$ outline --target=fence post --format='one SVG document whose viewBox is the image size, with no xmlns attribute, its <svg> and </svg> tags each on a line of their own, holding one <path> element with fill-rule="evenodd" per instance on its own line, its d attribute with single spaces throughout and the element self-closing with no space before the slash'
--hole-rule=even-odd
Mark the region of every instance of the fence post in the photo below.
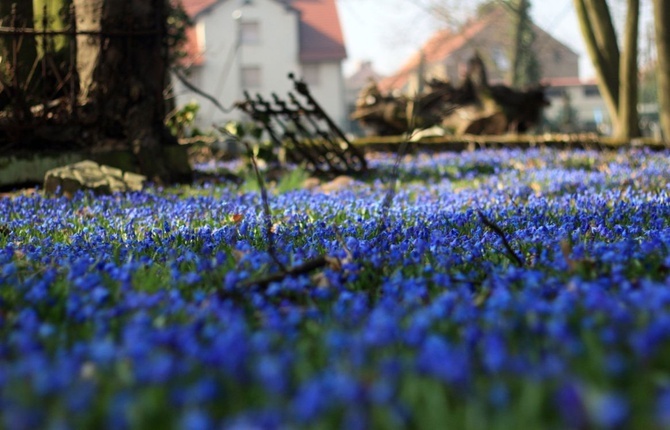
<svg viewBox="0 0 670 430">
<path fill-rule="evenodd" d="M 69 111 L 72 118 L 76 121 L 78 117 L 77 107 L 78 89 L 78 79 L 76 67 L 77 53 L 77 31 L 78 31 L 74 4 L 71 4 L 69 8 L 69 22 L 68 29 L 70 33 L 69 66 L 68 74 L 70 82 L 70 95 L 69 99 L 70 107 Z"/>
<path fill-rule="evenodd" d="M 48 45 L 47 41 L 48 21 L 48 8 L 46 4 L 44 4 L 42 13 L 43 13 L 41 22 L 43 34 L 41 38 L 41 43 L 42 53 L 40 60 L 42 72 L 42 93 L 44 106 L 45 110 L 48 102 L 48 92 L 47 94 L 48 86 L 46 84 L 48 76 L 47 65 Z"/>
<path fill-rule="evenodd" d="M 12 85 L 14 88 L 18 88 L 18 47 L 18 41 L 17 39 L 18 35 L 15 31 L 12 35 L 12 63 L 9 70 L 10 76 L 11 74 Z M 17 6 L 14 2 L 11 7 L 11 13 L 10 24 L 13 29 L 16 29 L 17 25 Z"/>
</svg>

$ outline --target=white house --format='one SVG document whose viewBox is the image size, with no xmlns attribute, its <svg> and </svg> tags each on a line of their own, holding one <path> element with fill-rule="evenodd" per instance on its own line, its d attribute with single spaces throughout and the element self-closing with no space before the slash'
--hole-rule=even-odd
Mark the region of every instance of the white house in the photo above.
<svg viewBox="0 0 670 430">
<path fill-rule="evenodd" d="M 342 61 L 347 57 L 335 0 L 181 0 L 185 10 L 195 24 L 188 32 L 187 53 L 188 79 L 193 85 L 216 98 L 222 106 L 229 107 L 236 101 L 243 100 L 243 91 L 269 98 L 273 92 L 283 97 L 294 87 L 286 75 L 292 72 L 306 81 L 313 95 L 335 122 L 342 125 L 346 122 L 346 107 L 344 99 L 344 81 L 342 73 Z M 178 106 L 195 100 L 201 106 L 197 124 L 203 128 L 230 120 L 247 120 L 246 115 L 237 110 L 224 114 L 210 102 L 175 80 L 175 90 Z"/>
</svg>

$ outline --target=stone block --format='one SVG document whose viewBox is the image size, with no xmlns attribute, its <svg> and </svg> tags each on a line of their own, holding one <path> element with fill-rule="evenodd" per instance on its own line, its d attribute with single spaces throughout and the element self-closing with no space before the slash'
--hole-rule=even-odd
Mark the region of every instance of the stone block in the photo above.
<svg viewBox="0 0 670 430">
<path fill-rule="evenodd" d="M 124 172 L 120 169 L 96 163 L 90 160 L 86 160 L 79 162 L 50 170 L 46 173 L 44 181 L 44 190 L 47 195 L 60 193 L 67 195 L 71 195 L 81 190 L 91 190 L 98 194 L 109 194 L 117 192 L 138 191 L 142 189 L 147 178 L 141 175 L 129 172 Z"/>
</svg>

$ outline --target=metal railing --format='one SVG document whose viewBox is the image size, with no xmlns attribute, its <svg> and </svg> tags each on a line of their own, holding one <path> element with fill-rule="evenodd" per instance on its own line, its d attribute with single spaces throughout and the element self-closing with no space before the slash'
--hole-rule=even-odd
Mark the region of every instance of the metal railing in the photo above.
<svg viewBox="0 0 670 430">
<path fill-rule="evenodd" d="M 285 150 L 287 160 L 304 165 L 309 170 L 321 173 L 334 173 L 339 174 L 364 172 L 367 168 L 366 160 L 360 151 L 354 147 L 341 130 L 327 114 L 311 94 L 306 83 L 295 78 L 294 74 L 289 74 L 289 79 L 293 80 L 295 92 L 288 92 L 288 101 L 280 98 L 277 94 L 272 94 L 272 100 L 267 100 L 259 94 L 252 98 L 248 92 L 244 92 L 245 100 L 237 105 L 263 128 L 275 145 Z"/>
</svg>

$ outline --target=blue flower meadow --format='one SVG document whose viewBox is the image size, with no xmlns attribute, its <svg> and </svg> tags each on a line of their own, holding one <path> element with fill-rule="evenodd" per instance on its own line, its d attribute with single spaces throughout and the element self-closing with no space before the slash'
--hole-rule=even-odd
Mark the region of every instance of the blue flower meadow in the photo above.
<svg viewBox="0 0 670 430">
<path fill-rule="evenodd" d="M 268 248 L 260 195 L 231 184 L 208 184 L 101 197 L 81 193 L 72 199 L 25 195 L 0 199 L 0 429 L 112 428 L 117 429 L 245 429 L 330 428 L 355 429 L 670 428 L 670 153 L 633 149 L 611 152 L 537 150 L 485 150 L 456 154 L 417 154 L 403 159 L 391 205 L 385 208 L 394 156 L 370 155 L 374 177 L 356 179 L 340 190 L 304 189 L 271 193 L 272 230 L 279 263 L 291 269 L 326 255 L 326 266 L 264 285 L 253 283 L 281 270 Z M 504 232 L 504 237 L 482 222 L 479 212 Z M 522 261 L 519 265 L 504 246 L 504 238 Z"/>
</svg>

